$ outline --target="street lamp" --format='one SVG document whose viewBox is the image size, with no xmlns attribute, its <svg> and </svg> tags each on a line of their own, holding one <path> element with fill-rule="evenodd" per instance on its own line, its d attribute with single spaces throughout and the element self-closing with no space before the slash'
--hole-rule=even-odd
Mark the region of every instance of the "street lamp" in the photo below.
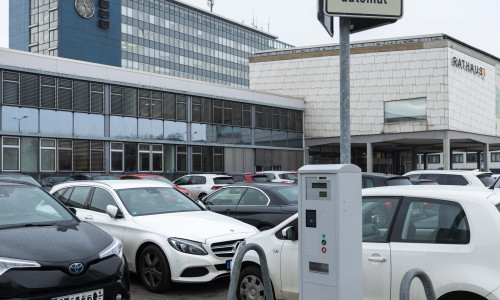
<svg viewBox="0 0 500 300">
<path fill-rule="evenodd" d="M 18 132 L 20 132 L 20 121 L 25 118 L 27 118 L 29 117 L 25 115 L 25 116 L 17 118 L 15 117 L 12 118 L 18 121 Z"/>
</svg>

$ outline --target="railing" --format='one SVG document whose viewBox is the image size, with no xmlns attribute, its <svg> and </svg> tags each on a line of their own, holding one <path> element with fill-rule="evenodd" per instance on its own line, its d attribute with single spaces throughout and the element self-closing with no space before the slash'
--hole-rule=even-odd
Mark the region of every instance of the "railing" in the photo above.
<svg viewBox="0 0 500 300">
<path fill-rule="evenodd" d="M 412 280 L 417 276 L 420 280 L 424 288 L 427 300 L 436 300 L 436 296 L 433 287 L 432 283 L 428 275 L 421 269 L 414 268 L 406 272 L 401 282 L 400 289 L 400 295 L 399 300 L 410 300 L 409 293 Z"/>
<path fill-rule="evenodd" d="M 274 300 L 273 292 L 272 288 L 266 256 L 264 250 L 259 245 L 251 243 L 252 244 L 247 244 L 244 240 L 239 246 L 236 256 L 233 261 L 232 271 L 229 289 L 228 293 L 227 300 L 233 300 L 237 299 L 236 294 L 237 292 L 242 263 L 243 258 L 246 252 L 252 250 L 256 251 L 259 257 L 263 284 L 264 286 L 264 291 L 266 300 Z"/>
</svg>

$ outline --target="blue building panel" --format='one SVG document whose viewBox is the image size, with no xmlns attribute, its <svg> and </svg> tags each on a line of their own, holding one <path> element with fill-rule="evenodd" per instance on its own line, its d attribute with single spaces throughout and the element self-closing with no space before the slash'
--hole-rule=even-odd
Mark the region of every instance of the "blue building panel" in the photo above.
<svg viewBox="0 0 500 300">
<path fill-rule="evenodd" d="M 68 58 L 121 67 L 121 1 L 113 0 L 109 1 L 109 8 L 105 10 L 109 11 L 109 28 L 101 28 L 98 21 L 105 20 L 98 12 L 102 9 L 99 5 L 100 0 L 91 0 L 94 4 L 95 10 L 93 16 L 87 19 L 80 16 L 75 9 L 75 1 L 70 0 L 68 1 L 59 1 L 59 52 L 58 56 Z"/>
<path fill-rule="evenodd" d="M 9 0 L 9 48 L 19 50 L 25 51 L 29 51 L 29 36 L 30 4 L 30 0 Z"/>
</svg>

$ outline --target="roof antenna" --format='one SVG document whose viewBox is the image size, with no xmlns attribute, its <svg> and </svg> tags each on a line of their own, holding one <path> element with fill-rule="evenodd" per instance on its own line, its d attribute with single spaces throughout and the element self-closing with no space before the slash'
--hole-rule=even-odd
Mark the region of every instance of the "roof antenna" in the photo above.
<svg viewBox="0 0 500 300">
<path fill-rule="evenodd" d="M 214 0 L 207 0 L 207 5 L 210 7 L 210 11 L 213 12 Z"/>
</svg>

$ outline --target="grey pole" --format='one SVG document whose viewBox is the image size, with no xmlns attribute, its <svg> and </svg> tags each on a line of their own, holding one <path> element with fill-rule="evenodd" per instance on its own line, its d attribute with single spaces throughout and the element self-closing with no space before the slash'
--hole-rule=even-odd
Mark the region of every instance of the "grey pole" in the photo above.
<svg viewBox="0 0 500 300">
<path fill-rule="evenodd" d="M 350 19 L 345 17 L 340 17 L 340 63 L 339 61 L 340 69 L 340 164 L 351 164 L 351 148 L 350 125 Z"/>
</svg>

